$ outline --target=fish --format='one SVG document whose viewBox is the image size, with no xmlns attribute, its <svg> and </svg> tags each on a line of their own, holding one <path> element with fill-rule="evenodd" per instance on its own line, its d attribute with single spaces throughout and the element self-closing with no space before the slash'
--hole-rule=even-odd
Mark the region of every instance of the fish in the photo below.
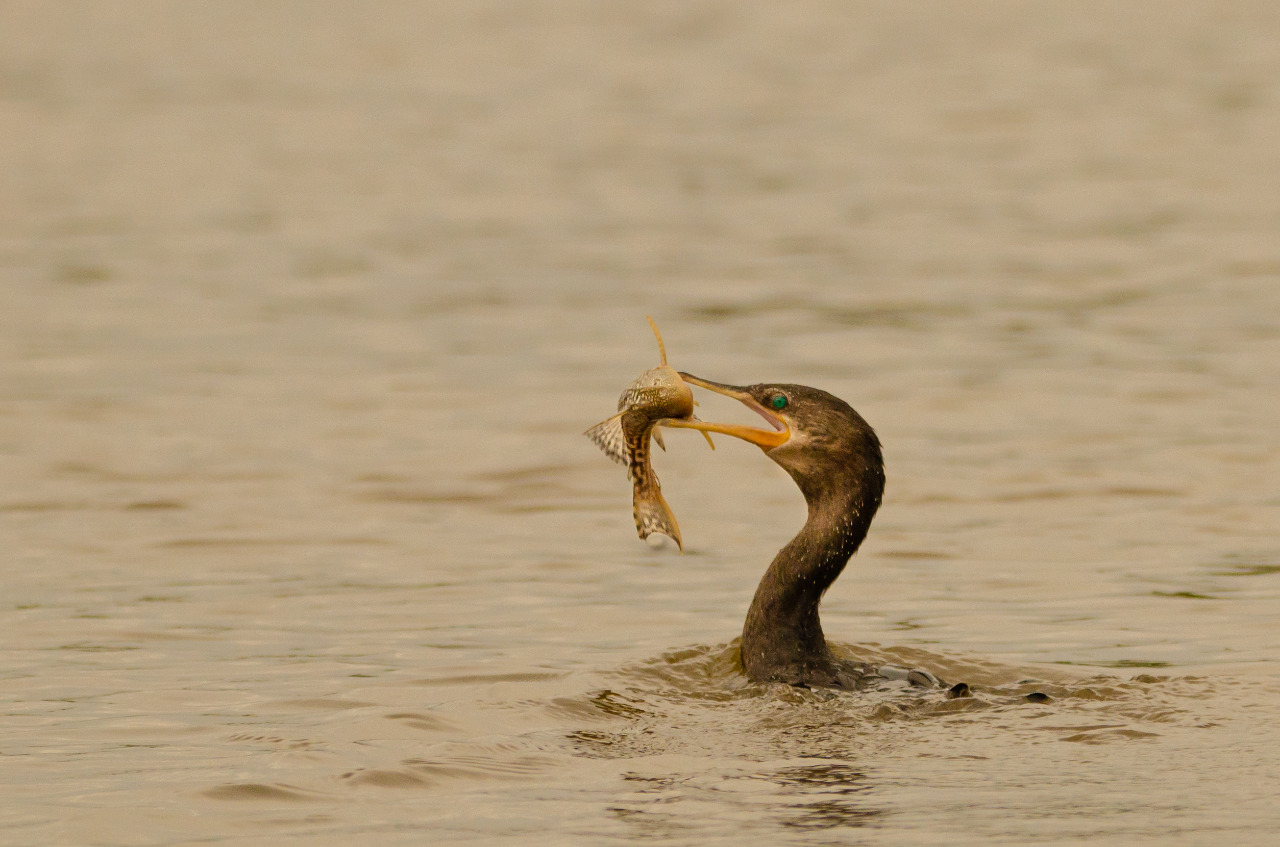
<svg viewBox="0 0 1280 847">
<path fill-rule="evenodd" d="M 667 364 L 666 350 L 660 333 L 652 318 L 647 318 L 659 345 L 660 366 L 645 371 L 624 389 L 619 399 L 616 414 L 584 432 L 612 460 L 627 467 L 629 478 L 633 485 L 633 513 L 639 538 L 645 539 L 655 532 L 671 537 L 683 553 L 682 537 L 675 516 L 662 495 L 659 481 L 652 468 L 650 443 L 651 439 L 666 449 L 657 427 L 669 420 L 697 420 L 693 413 L 695 404 L 691 388 L 676 371 Z M 713 450 L 715 446 L 708 434 L 704 433 Z"/>
</svg>

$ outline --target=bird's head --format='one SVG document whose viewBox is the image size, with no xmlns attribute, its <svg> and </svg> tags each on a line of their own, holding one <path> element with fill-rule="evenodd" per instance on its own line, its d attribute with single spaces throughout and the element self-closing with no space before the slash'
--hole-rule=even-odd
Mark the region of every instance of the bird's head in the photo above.
<svg viewBox="0 0 1280 847">
<path fill-rule="evenodd" d="M 738 400 L 764 418 L 769 428 L 691 420 L 665 421 L 664 425 L 722 433 L 748 441 L 762 448 L 767 455 L 791 475 L 808 500 L 832 493 L 832 488 L 849 489 L 850 476 L 883 489 L 883 463 L 879 440 L 871 427 L 848 403 L 825 391 L 803 385 L 764 383 L 744 386 L 726 385 L 683 373 L 679 375 L 688 383 Z"/>
</svg>

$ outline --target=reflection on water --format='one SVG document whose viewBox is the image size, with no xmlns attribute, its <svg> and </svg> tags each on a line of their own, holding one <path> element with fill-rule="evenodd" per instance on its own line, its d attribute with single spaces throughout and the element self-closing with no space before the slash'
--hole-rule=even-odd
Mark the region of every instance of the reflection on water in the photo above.
<svg viewBox="0 0 1280 847">
<path fill-rule="evenodd" d="M 768 781 L 780 787 L 784 796 L 793 796 L 804 800 L 793 805 L 794 814 L 781 819 L 784 826 L 818 829 L 864 825 L 883 811 L 866 806 L 867 798 L 857 796 L 867 794 L 871 788 L 865 773 L 840 763 L 785 768 L 774 773 L 757 777 Z M 816 801 L 812 798 L 826 796 L 833 798 Z"/>
<path fill-rule="evenodd" d="M 678 776 L 652 777 L 627 774 L 623 778 L 633 797 L 630 803 L 607 809 L 639 837 L 679 836 L 684 829 L 678 814 L 670 810 L 673 805 L 685 800 L 699 801 L 689 795 L 704 794 L 712 798 L 708 802 L 722 802 L 741 806 L 745 812 L 749 808 L 767 809 L 781 827 L 808 830 L 821 830 L 868 825 L 885 812 L 869 804 L 871 787 L 863 773 L 843 764 L 816 765 L 788 767 L 765 773 L 725 775 L 719 784 L 691 786 L 689 779 Z"/>
<path fill-rule="evenodd" d="M 1280 762 L 1280 543 L 1277 539 L 1280 391 L 1280 171 L 1273 166 L 1280 115 L 1280 17 L 1272 3 L 933 7 L 754 3 L 501 3 L 287 4 L 0 4 L 0 544 L 7 555 L 0 611 L 0 839 L 17 843 L 661 843 L 1272 843 Z M 653 358 L 646 313 L 660 322 L 679 368 L 736 383 L 775 379 L 817 385 L 851 401 L 885 442 L 889 488 L 867 543 L 824 600 L 825 631 L 849 659 L 921 668 L 971 687 L 971 698 L 886 686 L 853 696 L 750 685 L 739 672 L 735 641 L 757 578 L 805 517 L 795 486 L 754 448 L 671 435 L 655 462 L 687 542 L 685 555 L 635 542 L 625 476 L 580 435 Z"/>
</svg>

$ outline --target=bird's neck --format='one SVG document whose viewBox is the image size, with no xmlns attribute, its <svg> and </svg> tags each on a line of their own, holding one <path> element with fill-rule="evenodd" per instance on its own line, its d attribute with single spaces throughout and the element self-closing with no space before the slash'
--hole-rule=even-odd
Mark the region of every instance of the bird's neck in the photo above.
<svg viewBox="0 0 1280 847">
<path fill-rule="evenodd" d="M 743 662 L 749 676 L 756 681 L 785 680 L 799 668 L 803 670 L 835 661 L 824 639 L 818 612 L 819 602 L 863 540 L 881 500 L 883 476 L 813 495 L 807 490 L 808 520 L 798 535 L 778 553 L 759 584 L 744 626 L 742 649 Z"/>
</svg>

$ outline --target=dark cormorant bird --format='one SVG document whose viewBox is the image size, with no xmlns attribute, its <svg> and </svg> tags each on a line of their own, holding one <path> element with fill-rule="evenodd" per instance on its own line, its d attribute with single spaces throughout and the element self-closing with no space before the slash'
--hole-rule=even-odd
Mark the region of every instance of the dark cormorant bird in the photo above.
<svg viewBox="0 0 1280 847">
<path fill-rule="evenodd" d="M 867 665 L 837 658 L 825 641 L 817 610 L 824 592 L 834 582 L 865 537 L 883 496 L 885 476 L 880 442 L 870 425 L 846 402 L 822 390 L 794 384 L 725 385 L 680 372 L 686 382 L 738 400 L 761 415 L 772 426 L 768 429 L 693 420 L 667 421 L 665 425 L 727 434 L 756 444 L 794 479 L 807 501 L 808 519 L 798 535 L 779 551 L 760 582 L 745 621 L 740 651 L 746 674 L 755 682 L 778 682 L 807 687 L 859 688 L 882 679 L 899 679 L 930 688 L 942 684 L 926 671 Z"/>
</svg>

